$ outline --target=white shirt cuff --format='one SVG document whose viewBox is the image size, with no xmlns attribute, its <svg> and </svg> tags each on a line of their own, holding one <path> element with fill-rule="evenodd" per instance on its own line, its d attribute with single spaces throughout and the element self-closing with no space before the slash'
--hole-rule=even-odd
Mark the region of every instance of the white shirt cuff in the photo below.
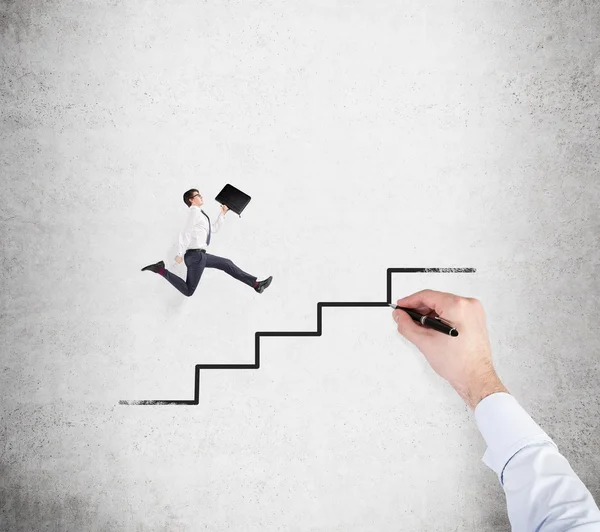
<svg viewBox="0 0 600 532">
<path fill-rule="evenodd" d="M 520 405 L 512 395 L 504 392 L 498 392 L 488 396 L 479 402 L 474 411 L 475 420 L 482 435 L 487 445 L 482 461 L 498 475 L 501 483 L 503 483 L 502 474 L 506 465 L 517 452 L 524 447 L 534 443 L 549 442 L 556 446 L 549 436 L 545 433 Z"/>
</svg>

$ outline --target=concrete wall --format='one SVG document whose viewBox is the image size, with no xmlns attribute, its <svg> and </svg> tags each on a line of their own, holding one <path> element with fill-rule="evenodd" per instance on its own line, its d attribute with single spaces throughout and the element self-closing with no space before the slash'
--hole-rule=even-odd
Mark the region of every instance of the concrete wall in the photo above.
<svg viewBox="0 0 600 532">
<path fill-rule="evenodd" d="M 599 237 L 600 6 L 595 1 L 459 2 L 83 1 L 6 0 L 0 4 L 1 212 L 0 530 L 16 531 L 229 531 L 508 530 L 504 493 L 495 475 L 480 460 L 486 447 L 466 406 L 397 332 L 389 308 L 324 309 L 322 338 L 263 338 L 260 371 L 203 371 L 198 406 L 122 406 L 119 399 L 193 398 L 194 364 L 253 362 L 255 331 L 314 330 L 318 301 L 385 301 L 387 267 L 475 267 L 477 273 L 394 275 L 393 300 L 427 287 L 479 298 L 484 303 L 497 370 L 507 387 L 554 440 L 598 501 L 600 496 Z M 179 230 L 188 212 L 180 196 L 192 186 L 204 193 L 209 216 L 219 212 L 214 196 L 229 182 L 254 198 L 241 218 L 230 212 L 210 248 L 261 279 L 273 274 L 273 285 L 260 295 L 221 272 L 206 271 L 193 298 L 185 298 L 158 276 L 139 269 L 162 258 L 171 269 Z"/>
</svg>

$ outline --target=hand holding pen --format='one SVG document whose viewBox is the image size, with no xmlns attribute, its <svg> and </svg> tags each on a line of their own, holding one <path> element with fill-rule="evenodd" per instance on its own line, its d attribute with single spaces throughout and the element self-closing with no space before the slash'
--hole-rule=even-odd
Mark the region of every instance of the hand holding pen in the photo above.
<svg viewBox="0 0 600 532">
<path fill-rule="evenodd" d="M 480 400 L 490 394 L 499 391 L 507 391 L 496 374 L 493 365 L 484 309 L 478 299 L 461 297 L 454 294 L 429 290 L 423 290 L 397 301 L 392 315 L 397 324 L 397 331 L 420 350 L 436 373 L 449 382 L 469 406 L 473 409 Z"/>
<path fill-rule="evenodd" d="M 447 323 L 437 316 L 429 316 L 423 315 L 409 308 L 397 306 L 393 304 L 389 304 L 389 306 L 395 309 L 399 309 L 405 311 L 414 321 L 418 322 L 422 325 L 454 337 L 458 336 L 458 331 L 451 325 Z"/>
</svg>

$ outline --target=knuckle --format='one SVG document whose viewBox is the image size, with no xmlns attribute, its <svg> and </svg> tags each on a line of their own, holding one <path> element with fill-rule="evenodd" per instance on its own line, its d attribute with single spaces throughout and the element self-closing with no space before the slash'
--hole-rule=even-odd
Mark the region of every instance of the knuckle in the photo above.
<svg viewBox="0 0 600 532">
<path fill-rule="evenodd" d="M 463 297 L 456 295 L 454 297 L 454 302 L 453 300 L 454 305 L 455 305 L 460 308 L 464 308 L 467 304 L 467 299 Z"/>
</svg>

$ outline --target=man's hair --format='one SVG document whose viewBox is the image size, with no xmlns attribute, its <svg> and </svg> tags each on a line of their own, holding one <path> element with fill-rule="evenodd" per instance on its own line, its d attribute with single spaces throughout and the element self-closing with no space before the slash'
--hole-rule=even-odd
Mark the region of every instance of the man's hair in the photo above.
<svg viewBox="0 0 600 532">
<path fill-rule="evenodd" d="M 187 191 L 186 191 L 183 196 L 183 200 L 187 207 L 191 207 L 191 205 L 190 201 L 194 193 L 198 193 L 200 192 L 196 189 L 191 189 Z"/>
</svg>

